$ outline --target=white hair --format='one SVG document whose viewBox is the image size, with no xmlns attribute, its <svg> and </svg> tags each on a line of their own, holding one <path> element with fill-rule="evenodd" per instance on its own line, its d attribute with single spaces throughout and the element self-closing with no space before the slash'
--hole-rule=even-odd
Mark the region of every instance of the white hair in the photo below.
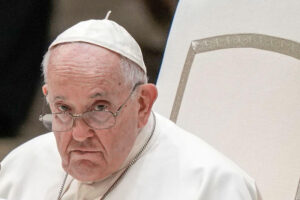
<svg viewBox="0 0 300 200">
<path fill-rule="evenodd" d="M 120 61 L 120 67 L 122 71 L 122 73 L 127 84 L 129 84 L 132 88 L 135 84 L 139 83 L 141 83 L 143 84 L 148 82 L 148 79 L 146 74 L 141 68 L 141 67 L 129 59 L 123 56 L 121 56 Z"/>
<path fill-rule="evenodd" d="M 130 87 L 132 87 L 136 84 L 138 83 L 142 83 L 143 84 L 148 82 L 148 79 L 146 74 L 141 68 L 141 67 L 129 59 L 121 55 L 120 56 L 120 66 L 125 82 L 125 84 L 129 84 Z M 49 62 L 50 54 L 51 50 L 48 50 L 44 56 L 42 62 L 42 71 L 45 84 L 47 81 L 47 69 Z"/>
<path fill-rule="evenodd" d="M 42 74 L 44 78 L 44 83 L 48 82 L 47 81 L 47 70 L 49 62 L 50 54 L 50 50 L 47 50 L 47 51 L 43 57 L 42 64 L 41 62 L 42 68 Z"/>
</svg>

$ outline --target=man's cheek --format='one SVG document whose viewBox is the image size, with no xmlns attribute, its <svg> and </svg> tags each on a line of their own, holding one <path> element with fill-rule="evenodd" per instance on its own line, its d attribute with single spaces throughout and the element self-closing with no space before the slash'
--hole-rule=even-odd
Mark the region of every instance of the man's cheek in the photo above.
<svg viewBox="0 0 300 200">
<path fill-rule="evenodd" d="M 65 159 L 66 156 L 67 158 L 67 147 L 66 143 L 62 142 L 65 141 L 60 137 L 57 135 L 56 136 L 56 141 L 58 149 L 59 152 L 63 160 Z"/>
<path fill-rule="evenodd" d="M 64 155 L 66 156 L 62 156 L 62 167 L 67 171 L 69 167 L 70 159 L 68 155 Z"/>
</svg>

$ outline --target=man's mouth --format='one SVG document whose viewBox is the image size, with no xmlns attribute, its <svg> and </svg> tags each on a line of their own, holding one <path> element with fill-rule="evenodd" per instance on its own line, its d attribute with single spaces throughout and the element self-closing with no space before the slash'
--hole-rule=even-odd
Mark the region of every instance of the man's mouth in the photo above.
<svg viewBox="0 0 300 200">
<path fill-rule="evenodd" d="M 95 150 L 73 150 L 69 152 L 73 153 L 72 152 L 81 154 L 88 153 L 98 153 L 101 151 Z"/>
</svg>

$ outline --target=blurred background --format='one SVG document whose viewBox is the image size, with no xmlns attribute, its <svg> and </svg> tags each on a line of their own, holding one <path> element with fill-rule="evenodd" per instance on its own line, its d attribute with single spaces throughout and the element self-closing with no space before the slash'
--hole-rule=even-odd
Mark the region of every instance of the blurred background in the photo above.
<svg viewBox="0 0 300 200">
<path fill-rule="evenodd" d="M 125 27 L 133 36 L 141 46 L 144 55 L 144 59 L 148 69 L 149 82 L 155 83 L 156 81 L 173 15 L 177 6 L 178 0 L 158 0 L 154 1 L 150 0 L 91 0 L 84 1 L 76 0 L 42 0 L 38 1 L 28 0 L 16 1 L 18 0 L 0 1 L 0 81 L 0 160 L 2 160 L 6 154 L 17 146 L 34 137 L 46 132 L 42 125 L 38 120 L 41 110 L 43 102 L 43 96 L 40 88 L 43 82 L 41 74 L 40 65 L 42 57 L 51 41 L 61 32 L 80 21 L 90 19 L 101 19 L 105 17 L 106 13 L 110 10 L 112 11 L 110 18 Z"/>
</svg>

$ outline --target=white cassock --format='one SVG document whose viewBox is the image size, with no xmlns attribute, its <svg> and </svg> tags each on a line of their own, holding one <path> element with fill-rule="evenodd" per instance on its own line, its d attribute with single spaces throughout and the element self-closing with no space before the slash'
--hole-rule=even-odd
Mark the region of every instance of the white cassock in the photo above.
<svg viewBox="0 0 300 200">
<path fill-rule="evenodd" d="M 68 175 L 62 191 L 62 200 L 91 200 L 100 199 L 120 175 L 128 164 L 140 150 L 151 134 L 151 130 L 155 126 L 153 135 L 145 150 L 135 164 L 131 166 L 115 187 L 109 192 L 105 199 L 112 200 L 230 200 L 257 200 L 257 194 L 254 181 L 245 173 L 234 164 L 197 137 L 183 130 L 167 119 L 155 113 L 155 118 L 151 117 L 148 123 L 140 133 L 130 153 L 121 170 L 99 182 L 91 183 L 82 183 Z M 14 150 L 3 160 L 0 175 L 0 198 L 11 200 L 56 200 L 66 174 L 62 168 L 60 158 L 53 133 L 48 133 L 31 140 Z"/>
</svg>

